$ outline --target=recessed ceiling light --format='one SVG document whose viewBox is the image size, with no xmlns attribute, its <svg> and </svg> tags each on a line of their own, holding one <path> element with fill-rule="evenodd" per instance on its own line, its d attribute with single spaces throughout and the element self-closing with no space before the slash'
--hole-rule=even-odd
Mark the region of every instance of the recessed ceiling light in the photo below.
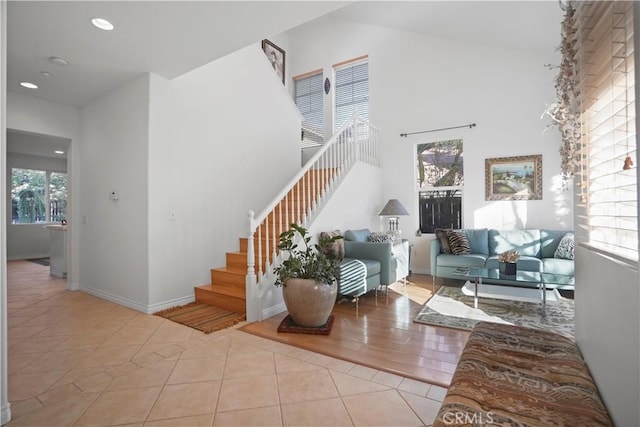
<svg viewBox="0 0 640 427">
<path fill-rule="evenodd" d="M 90 21 L 94 26 L 102 30 L 109 31 L 113 30 L 114 28 L 113 24 L 107 20 L 103 18 L 94 18 Z"/>
<path fill-rule="evenodd" d="M 68 65 L 68 61 L 62 58 L 58 57 L 50 57 L 49 60 L 52 63 L 59 66 L 64 66 Z"/>
<path fill-rule="evenodd" d="M 45 71 L 41 71 L 40 74 L 45 77 L 50 77 L 52 74 L 49 72 Z"/>
<path fill-rule="evenodd" d="M 54 153 L 57 154 L 64 154 L 64 151 L 59 150 L 55 150 Z"/>
<path fill-rule="evenodd" d="M 32 89 L 36 89 L 39 87 L 35 84 L 30 82 L 21 82 L 20 85 L 26 88 Z"/>
</svg>

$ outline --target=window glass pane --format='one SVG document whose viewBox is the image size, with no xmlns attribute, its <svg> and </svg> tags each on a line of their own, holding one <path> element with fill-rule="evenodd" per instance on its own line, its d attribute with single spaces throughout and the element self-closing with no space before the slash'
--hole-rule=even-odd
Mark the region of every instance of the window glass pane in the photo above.
<svg viewBox="0 0 640 427">
<path fill-rule="evenodd" d="M 303 117 L 303 128 L 311 130 L 313 133 L 322 135 L 323 131 L 323 118 L 324 114 L 323 107 L 323 85 L 322 72 L 314 75 L 295 80 L 294 91 L 295 102 L 299 110 Z"/>
<path fill-rule="evenodd" d="M 359 62 L 354 64 L 349 65 L 335 70 L 335 129 L 338 129 L 353 115 L 354 108 L 363 119 L 369 120 L 369 85 L 368 62 Z"/>
<path fill-rule="evenodd" d="M 66 218 L 67 198 L 67 173 L 59 173 L 53 172 L 50 173 L 49 192 L 49 205 L 50 221 L 54 222 L 58 222 Z"/>
<path fill-rule="evenodd" d="M 14 168 L 12 171 L 12 188 L 11 192 L 12 198 L 12 222 L 18 224 L 41 223 L 46 221 L 47 214 L 45 199 L 46 175 L 44 171 L 38 171 L 26 169 L 18 169 Z"/>
<path fill-rule="evenodd" d="M 460 229 L 462 226 L 462 191 L 458 189 L 450 190 L 424 191 L 419 191 L 419 203 L 420 231 L 423 233 L 434 233 L 437 228 L 452 229 Z"/>
<path fill-rule="evenodd" d="M 461 139 L 451 140 L 417 145 L 417 179 L 419 188 L 461 186 L 464 184 L 463 168 L 463 143 Z"/>
</svg>

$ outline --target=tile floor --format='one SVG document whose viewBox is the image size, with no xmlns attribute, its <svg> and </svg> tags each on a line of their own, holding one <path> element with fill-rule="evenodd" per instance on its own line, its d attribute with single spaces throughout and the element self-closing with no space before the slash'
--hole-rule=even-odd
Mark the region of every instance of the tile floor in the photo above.
<svg viewBox="0 0 640 427">
<path fill-rule="evenodd" d="M 10 261 L 8 265 L 8 341 L 9 397 L 13 419 L 7 426 L 360 426 L 418 426 L 432 424 L 446 389 L 264 339 L 231 328 L 208 335 L 159 317 L 144 314 L 81 292 L 64 291 L 64 280 L 50 278 L 47 267 L 23 261 Z"/>
</svg>

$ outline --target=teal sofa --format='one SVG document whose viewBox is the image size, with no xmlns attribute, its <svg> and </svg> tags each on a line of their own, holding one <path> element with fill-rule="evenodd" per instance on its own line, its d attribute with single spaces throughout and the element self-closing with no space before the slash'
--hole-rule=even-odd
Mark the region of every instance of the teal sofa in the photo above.
<svg viewBox="0 0 640 427">
<path fill-rule="evenodd" d="M 437 237 L 431 241 L 430 266 L 430 272 L 435 282 L 435 278 L 463 279 L 460 275 L 453 274 L 457 268 L 484 268 L 495 269 L 499 268 L 498 255 L 503 252 L 510 250 L 518 251 L 521 256 L 517 263 L 517 270 L 541 272 L 574 276 L 574 260 L 555 257 L 556 250 L 564 235 L 573 231 L 567 230 L 529 229 L 517 230 L 501 230 L 484 228 L 482 229 L 462 229 L 467 238 L 470 248 L 470 253 L 458 255 L 442 253 L 440 241 Z M 573 290 L 575 285 L 549 285 L 550 288 Z M 490 279 L 484 281 L 491 283 Z"/>
</svg>

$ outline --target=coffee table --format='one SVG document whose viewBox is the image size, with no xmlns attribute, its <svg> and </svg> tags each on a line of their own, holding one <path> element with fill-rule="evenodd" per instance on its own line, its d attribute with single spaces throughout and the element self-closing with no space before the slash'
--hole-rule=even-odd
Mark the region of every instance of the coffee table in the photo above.
<svg viewBox="0 0 640 427">
<path fill-rule="evenodd" d="M 474 268 L 457 268 L 453 274 L 474 279 L 474 308 L 478 308 L 478 288 L 482 283 L 483 280 L 490 280 L 491 284 L 503 286 L 515 286 L 532 288 L 534 287 L 541 290 L 541 299 L 543 307 L 546 308 L 546 295 L 547 285 L 574 285 L 574 276 L 518 270 L 515 275 L 506 275 L 498 269 Z"/>
</svg>

